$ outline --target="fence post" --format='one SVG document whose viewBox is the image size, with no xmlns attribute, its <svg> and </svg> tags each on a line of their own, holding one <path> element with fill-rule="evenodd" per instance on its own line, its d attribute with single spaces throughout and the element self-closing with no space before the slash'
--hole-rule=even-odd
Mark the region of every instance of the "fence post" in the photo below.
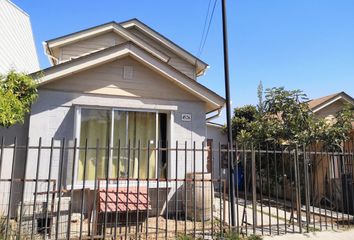
<svg viewBox="0 0 354 240">
<path fill-rule="evenodd" d="M 310 196 L 309 189 L 309 184 L 310 184 L 309 180 L 309 176 L 308 172 L 309 168 L 309 159 L 306 154 L 306 148 L 304 144 L 303 148 L 304 166 L 304 177 L 305 175 L 304 183 L 305 193 L 306 211 L 306 220 L 307 232 L 309 232 L 310 216 L 310 203 L 309 194 Z"/>
<path fill-rule="evenodd" d="M 298 148 L 297 144 L 295 149 L 294 164 L 294 171 L 296 194 L 296 199 L 297 217 L 298 225 L 300 232 L 301 233 L 302 233 L 302 229 L 301 214 L 301 195 L 300 188 L 301 188 L 300 184 L 299 167 L 298 150 Z"/>
<path fill-rule="evenodd" d="M 252 189 L 252 199 L 253 217 L 253 234 L 257 233 L 256 232 L 257 220 L 257 208 L 256 203 L 257 199 L 256 184 L 256 161 L 255 152 L 253 144 L 252 145 L 251 147 L 252 151 Z"/>
</svg>

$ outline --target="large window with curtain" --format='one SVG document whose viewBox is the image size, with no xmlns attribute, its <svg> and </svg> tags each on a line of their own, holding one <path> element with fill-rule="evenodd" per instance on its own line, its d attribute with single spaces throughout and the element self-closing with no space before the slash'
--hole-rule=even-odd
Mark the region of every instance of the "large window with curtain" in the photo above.
<svg viewBox="0 0 354 240">
<path fill-rule="evenodd" d="M 77 109 L 78 118 L 76 124 L 78 131 L 80 148 L 77 161 L 77 176 L 76 180 L 80 182 L 84 180 L 94 180 L 96 175 L 99 178 L 104 178 L 108 175 L 111 178 L 155 178 L 157 174 L 157 161 L 159 161 L 159 168 L 163 170 L 166 162 L 167 155 L 155 150 L 157 146 L 157 142 L 166 142 L 167 130 L 167 114 L 155 112 L 141 111 L 130 111 L 115 109 L 94 109 L 81 107 Z M 166 174 L 165 170 L 159 173 L 160 177 Z"/>
</svg>

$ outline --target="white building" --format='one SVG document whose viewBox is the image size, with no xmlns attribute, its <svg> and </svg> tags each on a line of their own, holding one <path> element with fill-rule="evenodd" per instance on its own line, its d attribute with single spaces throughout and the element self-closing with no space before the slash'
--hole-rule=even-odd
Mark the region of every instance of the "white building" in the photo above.
<svg viewBox="0 0 354 240">
<path fill-rule="evenodd" d="M 17 71 L 29 73 L 39 70 L 39 63 L 34 41 L 29 15 L 9 0 L 0 0 L 0 69 L 0 73 L 3 74 L 13 69 Z"/>
</svg>

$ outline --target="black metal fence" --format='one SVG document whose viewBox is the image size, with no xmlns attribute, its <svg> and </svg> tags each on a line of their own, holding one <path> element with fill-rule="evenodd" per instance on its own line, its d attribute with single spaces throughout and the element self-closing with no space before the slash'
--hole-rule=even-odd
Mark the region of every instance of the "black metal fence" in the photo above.
<svg viewBox="0 0 354 240">
<path fill-rule="evenodd" d="M 10 145 L 2 139 L 0 158 L 0 239 L 174 239 L 185 236 L 204 239 L 220 239 L 232 230 L 244 235 L 255 234 L 263 235 L 318 231 L 325 229 L 345 227 L 353 224 L 354 206 L 354 191 L 353 180 L 354 164 L 353 143 L 346 142 L 336 151 L 328 151 L 319 143 L 308 146 L 283 146 L 271 144 L 264 144 L 260 146 L 238 147 L 233 153 L 236 203 L 236 226 L 231 226 L 230 202 L 227 169 L 230 150 L 223 145 L 206 146 L 202 144 L 183 142 L 153 144 L 151 141 L 145 144 L 135 141 L 123 145 L 119 141 L 116 146 L 101 146 L 98 139 L 94 147 L 85 142 L 61 140 L 57 141 L 52 139 L 48 145 L 41 139 L 35 144 L 18 145 L 16 138 Z"/>
</svg>

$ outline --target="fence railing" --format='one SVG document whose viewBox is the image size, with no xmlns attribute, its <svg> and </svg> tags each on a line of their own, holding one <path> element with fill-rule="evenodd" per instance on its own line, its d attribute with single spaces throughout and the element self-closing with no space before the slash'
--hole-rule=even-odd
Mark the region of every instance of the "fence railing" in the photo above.
<svg viewBox="0 0 354 240">
<path fill-rule="evenodd" d="M 213 146 L 186 142 L 178 142 L 172 143 L 128 141 L 124 145 L 118 140 L 116 145 L 102 145 L 98 139 L 93 145 L 89 141 L 65 140 L 45 142 L 40 138 L 36 144 L 18 145 L 16 139 L 11 143 L 1 142 L 0 165 L 0 239 L 175 239 L 179 236 L 188 236 L 205 239 L 219 239 L 232 230 L 245 235 L 254 234 L 265 235 L 315 231 L 352 225 L 354 212 L 354 164 L 353 143 L 346 142 L 337 151 L 328 151 L 319 144 L 308 146 L 282 146 L 271 144 L 259 146 L 238 147 L 233 153 L 236 203 L 236 226 L 231 226 L 231 212 L 227 171 L 230 149 L 221 144 Z"/>
</svg>

